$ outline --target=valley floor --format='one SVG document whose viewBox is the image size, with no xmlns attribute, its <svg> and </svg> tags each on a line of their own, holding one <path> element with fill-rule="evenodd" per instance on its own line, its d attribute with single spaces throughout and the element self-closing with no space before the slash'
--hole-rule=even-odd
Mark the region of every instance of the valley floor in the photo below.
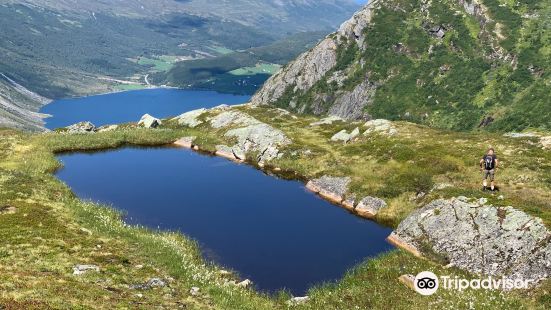
<svg viewBox="0 0 551 310">
<path fill-rule="evenodd" d="M 182 127 L 173 121 L 165 121 L 159 129 L 138 128 L 135 124 L 120 125 L 116 130 L 91 134 L 70 134 L 62 132 L 27 134 L 11 130 L 0 130 L 0 297 L 0 305 L 8 309 L 76 308 L 106 308 L 277 309 L 281 308 L 320 309 L 543 309 L 551 307 L 551 281 L 547 280 L 533 290 L 508 292 L 484 290 L 441 291 L 430 297 L 421 296 L 398 281 L 398 277 L 406 273 L 415 274 L 424 270 L 473 278 L 456 268 L 447 269 L 426 259 L 417 258 L 404 251 L 397 250 L 361 264 L 347 273 L 339 283 L 321 285 L 309 290 L 310 301 L 291 307 L 287 302 L 291 296 L 285 292 L 269 297 L 251 289 L 226 284 L 238 277 L 204 261 L 196 243 L 179 234 L 153 231 L 124 224 L 116 210 L 81 200 L 51 174 L 61 166 L 53 154 L 60 152 L 107 149 L 128 145 L 168 145 L 182 137 L 193 135 L 203 151 L 214 152 L 217 145 L 235 142 L 205 123 L 195 128 Z M 292 115 L 280 110 L 242 106 L 237 109 L 281 130 L 294 142 L 284 149 L 286 155 L 269 163 L 262 169 L 281 176 L 307 180 L 324 175 L 351 176 L 350 191 L 357 196 L 373 195 L 384 198 L 389 204 L 376 216 L 375 221 L 394 227 L 413 210 L 434 199 L 461 196 L 489 199 L 495 205 L 511 205 L 543 220 L 547 228 L 551 226 L 551 152 L 542 149 L 537 137 L 511 138 L 489 133 L 463 133 L 440 131 L 408 123 L 394 123 L 397 134 L 390 136 L 382 134 L 362 135 L 348 144 L 329 140 L 337 132 L 362 127 L 361 123 L 340 122 L 312 127 L 311 123 L 320 120 L 313 117 Z M 495 194 L 480 192 L 478 161 L 490 144 L 496 148 L 503 164 L 498 176 L 501 193 Z M 75 276 L 73 267 L 80 264 L 98 266 L 99 270 Z M 135 287 L 156 278 L 161 279 L 164 285 Z M 200 117 L 205 119 L 215 112 L 210 111 Z"/>
</svg>

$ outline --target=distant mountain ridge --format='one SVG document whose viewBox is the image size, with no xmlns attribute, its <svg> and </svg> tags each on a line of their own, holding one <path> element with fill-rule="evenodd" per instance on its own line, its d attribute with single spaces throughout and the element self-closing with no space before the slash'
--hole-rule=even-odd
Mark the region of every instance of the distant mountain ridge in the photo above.
<svg viewBox="0 0 551 310">
<path fill-rule="evenodd" d="M 338 31 L 328 36 L 315 47 L 302 55 L 271 77 L 252 99 L 252 105 L 273 105 L 301 113 L 328 114 L 350 119 L 386 118 L 392 120 L 406 120 L 441 128 L 468 130 L 479 128 L 502 131 L 521 130 L 528 128 L 551 130 L 551 2 L 539 1 L 525 1 L 512 3 L 504 0 L 444 0 L 440 1 L 408 0 L 374 0 L 343 24 Z"/>
<path fill-rule="evenodd" d="M 211 58 L 220 54 L 219 49 L 241 50 L 268 45 L 291 34 L 306 30 L 329 31 L 353 13 L 359 7 L 351 0 L 283 0 L 275 1 L 253 0 L 216 1 L 198 0 L 160 0 L 156 1 L 134 0 L 121 1 L 79 0 L 0 0 L 0 71 L 17 83 L 34 92 L 49 98 L 57 98 L 86 95 L 114 91 L 113 80 L 123 80 L 135 85 L 145 84 L 144 76 L 152 71 L 146 61 L 155 62 L 157 57 L 168 56 L 177 59 Z M 15 101 L 18 97 L 3 100 L 14 106 L 26 104 Z M 12 122 L 0 121 L 0 126 L 13 126 Z M 3 82 L 5 93 L 12 84 Z M 27 127 L 34 128 L 40 126 L 39 122 Z"/>
<path fill-rule="evenodd" d="M 40 9 L 47 9 L 68 14 L 84 15 L 107 14 L 136 19 L 157 19 L 164 16 L 175 16 L 182 14 L 194 16 L 199 19 L 204 18 L 216 18 L 236 22 L 248 27 L 254 27 L 262 31 L 281 36 L 291 33 L 308 31 L 333 30 L 344 20 L 360 7 L 354 0 L 247 0 L 217 1 L 195 0 L 161 0 L 151 1 L 137 0 L 115 1 L 63 0 L 4 0 L 3 2 L 14 4 L 22 4 Z"/>
</svg>

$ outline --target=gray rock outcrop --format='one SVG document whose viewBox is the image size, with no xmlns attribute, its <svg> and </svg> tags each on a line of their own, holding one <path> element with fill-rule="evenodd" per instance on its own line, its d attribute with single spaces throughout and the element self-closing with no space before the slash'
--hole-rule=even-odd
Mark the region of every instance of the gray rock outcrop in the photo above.
<svg viewBox="0 0 551 310">
<path fill-rule="evenodd" d="M 244 160 L 245 154 L 250 152 L 254 152 L 258 154 L 256 159 L 260 164 L 274 159 L 284 155 L 280 152 L 280 148 L 291 143 L 291 141 L 283 132 L 244 113 L 237 111 L 226 111 L 210 119 L 211 127 L 219 129 L 225 127 L 231 127 L 231 129 L 225 132 L 224 136 L 228 138 L 234 138 L 238 141 L 234 146 L 230 147 L 221 146 L 219 151 L 225 154 L 232 154 L 237 159 Z"/>
<path fill-rule="evenodd" d="M 349 183 L 351 182 L 351 177 L 339 177 L 323 176 L 316 179 L 311 180 L 306 184 L 306 188 L 335 203 L 342 203 L 347 192 Z"/>
<path fill-rule="evenodd" d="M 81 275 L 91 271 L 99 272 L 100 270 L 100 268 L 98 266 L 94 265 L 90 265 L 78 264 L 73 267 L 73 275 Z"/>
<path fill-rule="evenodd" d="M 90 123 L 92 122 L 84 121 L 86 122 L 81 122 L 65 127 L 67 130 L 67 132 L 72 134 L 77 133 L 77 134 L 82 133 L 92 133 L 96 131 L 97 130 L 94 124 Z"/>
<path fill-rule="evenodd" d="M 346 143 L 350 142 L 358 136 L 359 136 L 360 132 L 359 128 L 355 128 L 354 130 L 349 133 L 344 129 L 332 136 L 331 141 L 335 142 L 340 141 Z"/>
<path fill-rule="evenodd" d="M 172 119 L 173 120 L 177 121 L 179 125 L 188 126 L 186 127 L 194 128 L 198 126 L 204 122 L 198 119 L 198 118 L 206 112 L 207 110 L 203 108 L 191 111 L 182 114 Z"/>
<path fill-rule="evenodd" d="M 163 280 L 159 278 L 151 278 L 146 282 L 142 284 L 138 284 L 132 285 L 129 287 L 132 289 L 144 290 L 148 290 L 154 288 L 159 288 L 164 287 L 168 284 Z"/>
<path fill-rule="evenodd" d="M 355 206 L 354 211 L 359 215 L 366 218 L 372 218 L 376 216 L 381 209 L 387 206 L 386 202 L 379 198 L 369 196 L 364 198 Z"/>
<path fill-rule="evenodd" d="M 144 114 L 138 123 L 138 126 L 141 126 L 147 128 L 156 128 L 161 125 L 162 125 L 162 121 L 148 114 Z"/>
<path fill-rule="evenodd" d="M 473 273 L 478 273 L 501 277 L 505 276 L 511 279 L 530 280 L 534 284 L 551 276 L 551 234 L 544 224 L 542 220 L 510 207 L 499 207 L 482 204 L 483 200 L 470 203 L 465 197 L 447 200 L 437 200 L 432 202 L 408 216 L 389 237 L 390 241 L 408 250 L 422 254 L 421 249 L 430 248 L 432 252 L 442 257 L 452 265 Z"/>
<path fill-rule="evenodd" d="M 372 133 L 377 133 L 390 136 L 397 135 L 398 131 L 391 121 L 386 120 L 382 119 L 375 119 L 377 120 L 372 120 L 365 123 L 364 125 L 367 129 L 364 133 L 364 135 L 368 135 Z"/>
</svg>

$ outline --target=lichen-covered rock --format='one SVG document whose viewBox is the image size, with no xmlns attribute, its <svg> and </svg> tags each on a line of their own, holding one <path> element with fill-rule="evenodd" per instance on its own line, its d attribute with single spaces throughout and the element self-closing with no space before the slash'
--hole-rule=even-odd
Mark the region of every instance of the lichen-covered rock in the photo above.
<svg viewBox="0 0 551 310">
<path fill-rule="evenodd" d="M 216 150 L 215 154 L 218 156 L 226 158 L 232 160 L 237 161 L 235 160 L 240 161 L 245 159 L 245 155 L 242 151 L 238 150 L 236 151 L 233 149 L 237 147 L 232 147 L 225 145 L 217 145 L 215 146 Z"/>
<path fill-rule="evenodd" d="M 437 200 L 414 212 L 402 222 L 388 239 L 392 242 L 414 252 L 422 253 L 422 249 L 430 248 L 432 252 L 447 260 L 452 265 L 470 272 L 486 274 L 494 276 L 505 276 L 511 279 L 531 280 L 533 284 L 550 276 L 551 272 L 551 234 L 540 219 L 510 207 L 498 207 L 467 202 L 463 199 L 452 199 L 448 200 Z"/>
<path fill-rule="evenodd" d="M 311 180 L 306 184 L 306 188 L 333 202 L 337 203 L 341 203 L 344 199 L 345 196 L 348 189 L 348 186 L 351 181 L 351 177 L 339 177 L 323 176 L 316 179 Z"/>
<path fill-rule="evenodd" d="M 264 123 L 257 123 L 259 124 L 254 124 L 244 127 L 232 129 L 225 133 L 225 137 L 233 137 L 237 139 L 236 148 L 246 153 L 250 151 L 255 151 L 260 152 L 257 159 L 259 162 L 268 161 L 277 158 L 279 154 L 279 147 L 290 144 L 291 142 L 281 130 L 276 129 L 269 125 Z"/>
<path fill-rule="evenodd" d="M 237 111 L 226 111 L 217 115 L 210 119 L 210 123 L 213 128 L 218 129 L 229 126 L 234 125 L 238 125 L 247 126 L 254 125 L 262 123 L 261 122 L 250 116 L 244 113 Z"/>
<path fill-rule="evenodd" d="M 227 148 L 231 149 L 231 153 L 227 150 L 219 150 L 223 152 L 230 154 L 239 159 L 244 159 L 246 153 L 255 152 L 258 154 L 257 161 L 261 163 L 272 160 L 281 156 L 280 147 L 288 145 L 292 142 L 283 132 L 244 113 L 237 111 L 226 111 L 214 117 L 209 120 L 212 127 L 218 129 L 231 126 L 238 128 L 233 128 L 225 132 L 224 136 L 228 138 L 233 138 L 237 139 L 237 143 L 233 146 Z"/>
<path fill-rule="evenodd" d="M 395 127 L 392 123 L 392 122 L 387 120 L 381 119 L 375 119 L 377 120 L 372 120 L 365 123 L 363 127 L 367 127 L 367 129 L 364 133 L 364 135 L 368 135 L 372 133 L 377 133 L 390 136 L 395 135 L 399 132 L 397 130 Z"/>
<path fill-rule="evenodd" d="M 194 128 L 198 126 L 204 122 L 198 119 L 198 118 L 206 112 L 207 110 L 203 108 L 191 111 L 182 114 L 172 119 L 178 122 L 178 124 L 192 128 Z"/>
<path fill-rule="evenodd" d="M 146 282 L 142 284 L 138 284 L 132 285 L 129 287 L 132 289 L 144 290 L 148 290 L 154 288 L 159 288 L 164 287 L 168 284 L 163 280 L 159 278 L 151 278 Z"/>
<path fill-rule="evenodd" d="M 90 123 L 92 122 L 84 121 L 86 122 L 80 122 L 66 127 L 68 133 L 72 133 L 70 134 L 77 133 L 92 133 L 96 131 L 97 130 L 94 124 Z"/>
<path fill-rule="evenodd" d="M 357 137 L 360 133 L 360 132 L 359 128 L 355 128 L 351 133 L 348 133 L 347 130 L 342 130 L 334 135 L 332 136 L 331 141 L 338 142 L 336 141 L 341 141 L 345 143 L 347 143 L 351 141 Z"/>
<path fill-rule="evenodd" d="M 359 215 L 366 218 L 372 218 L 376 216 L 381 209 L 387 206 L 386 202 L 379 198 L 369 196 L 362 199 L 354 209 L 355 212 Z"/>
<path fill-rule="evenodd" d="M 156 128 L 161 125 L 162 125 L 162 121 L 148 114 L 144 114 L 138 123 L 138 126 L 141 126 L 147 128 Z"/>
<path fill-rule="evenodd" d="M 78 264 L 73 267 L 73 275 L 81 275 L 91 271 L 99 272 L 100 270 L 100 268 L 98 266 L 94 265 L 90 265 Z"/>
</svg>

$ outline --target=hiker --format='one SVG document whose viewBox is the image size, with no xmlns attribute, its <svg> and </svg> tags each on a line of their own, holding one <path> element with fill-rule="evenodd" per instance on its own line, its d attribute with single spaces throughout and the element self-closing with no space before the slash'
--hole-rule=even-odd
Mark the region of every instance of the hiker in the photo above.
<svg viewBox="0 0 551 310">
<path fill-rule="evenodd" d="M 497 157 L 493 148 L 489 148 L 487 152 L 480 161 L 480 168 L 483 173 L 483 191 L 487 191 L 487 183 L 488 177 L 491 182 L 490 187 L 491 191 L 495 191 L 495 186 L 494 182 L 495 178 L 495 172 L 498 167 L 498 161 Z"/>
</svg>

